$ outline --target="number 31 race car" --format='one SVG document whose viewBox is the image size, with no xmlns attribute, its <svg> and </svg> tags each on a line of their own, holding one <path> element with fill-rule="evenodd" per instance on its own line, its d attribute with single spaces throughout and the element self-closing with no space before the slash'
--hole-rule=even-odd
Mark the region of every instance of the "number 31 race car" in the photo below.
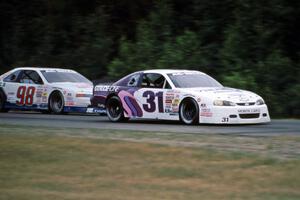
<svg viewBox="0 0 300 200">
<path fill-rule="evenodd" d="M 270 122 L 270 119 L 267 106 L 262 98 L 254 93 L 243 90 L 225 87 L 211 77 L 199 71 L 177 70 L 147 70 L 133 73 L 123 78 L 111 85 L 99 85 L 95 86 L 93 96 L 91 99 L 92 108 L 88 108 L 88 112 L 99 112 L 105 108 L 109 119 L 114 122 L 119 121 L 126 120 L 130 118 L 149 119 L 168 120 L 179 120 L 186 124 L 206 123 L 223 124 L 234 124 L 265 123 Z"/>
<path fill-rule="evenodd" d="M 87 107 L 90 103 L 90 98 L 92 95 L 93 86 L 92 82 L 73 70 L 50 68 L 31 68 L 27 67 L 25 68 L 16 68 L 0 76 L 0 111 L 8 111 L 9 109 L 32 110 L 38 110 L 46 112 L 60 113 L 67 112 L 86 112 Z"/>
</svg>

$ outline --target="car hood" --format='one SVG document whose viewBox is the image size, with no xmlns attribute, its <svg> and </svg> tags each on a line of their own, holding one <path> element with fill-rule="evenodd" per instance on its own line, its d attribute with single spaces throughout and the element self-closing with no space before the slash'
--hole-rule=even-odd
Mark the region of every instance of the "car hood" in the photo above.
<svg viewBox="0 0 300 200">
<path fill-rule="evenodd" d="M 61 88 L 67 90 L 71 90 L 73 91 L 85 93 L 92 94 L 93 90 L 93 86 L 92 84 L 84 83 L 79 83 L 65 82 L 62 82 L 58 83 L 51 83 L 51 86 L 54 87 Z"/>
<path fill-rule="evenodd" d="M 239 89 L 224 87 L 220 87 L 216 88 L 191 88 L 190 90 L 198 96 L 203 96 L 208 97 L 214 100 L 218 100 L 217 99 L 221 100 L 225 100 L 235 102 L 235 103 L 240 102 L 255 102 L 259 99 L 261 98 L 261 97 L 254 93 L 249 91 Z"/>
</svg>

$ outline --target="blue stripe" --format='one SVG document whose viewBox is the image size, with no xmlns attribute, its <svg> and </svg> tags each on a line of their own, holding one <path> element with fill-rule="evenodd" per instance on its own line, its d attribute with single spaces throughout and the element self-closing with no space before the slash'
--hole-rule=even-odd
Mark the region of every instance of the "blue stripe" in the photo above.
<svg viewBox="0 0 300 200">
<path fill-rule="evenodd" d="M 130 98 L 131 97 L 125 96 L 124 99 L 129 108 L 131 109 L 132 113 L 133 116 L 137 116 L 137 112 L 133 104 L 131 103 Z"/>
<path fill-rule="evenodd" d="M 30 106 L 22 105 L 24 106 L 19 106 L 19 105 L 7 102 L 6 102 L 4 106 L 5 108 L 10 109 L 26 110 L 46 110 L 48 109 L 48 105 L 46 104 L 34 104 Z"/>
<path fill-rule="evenodd" d="M 69 106 L 65 106 L 64 108 L 64 112 L 73 112 L 82 113 L 86 113 L 87 109 L 87 107 L 79 107 Z"/>
<path fill-rule="evenodd" d="M 19 105 L 7 102 L 6 102 L 4 107 L 8 109 L 25 110 L 48 110 L 48 104 L 34 104 L 30 106 L 25 106 L 27 105 L 21 106 L 19 106 Z M 87 107 L 81 107 L 65 106 L 64 108 L 64 112 L 73 112 L 86 113 Z"/>
</svg>

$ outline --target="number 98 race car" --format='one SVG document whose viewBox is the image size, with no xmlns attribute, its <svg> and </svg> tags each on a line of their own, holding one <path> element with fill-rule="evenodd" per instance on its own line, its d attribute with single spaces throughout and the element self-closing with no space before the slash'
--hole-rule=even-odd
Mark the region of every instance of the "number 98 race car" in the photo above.
<svg viewBox="0 0 300 200">
<path fill-rule="evenodd" d="M 39 110 L 45 112 L 61 113 L 66 112 L 86 112 L 87 107 L 90 103 L 90 98 L 92 95 L 93 85 L 91 81 L 90 81 L 80 74 L 72 70 L 52 68 L 35 68 L 25 67 L 23 68 L 16 68 L 0 76 L 0 111 L 8 111 L 9 109 L 30 110 Z"/>
<path fill-rule="evenodd" d="M 105 109 L 109 119 L 115 122 L 130 119 L 128 118 L 145 119 L 172 120 L 179 120 L 186 124 L 208 123 L 219 124 L 244 124 L 263 123 L 270 122 L 270 119 L 267 106 L 262 98 L 255 93 L 243 90 L 225 87 L 211 77 L 199 71 L 179 70 L 148 70 L 133 73 L 123 78 L 111 85 L 96 85 L 91 100 L 92 108 L 88 108 L 88 112 L 101 112 L 98 110 Z"/>
</svg>

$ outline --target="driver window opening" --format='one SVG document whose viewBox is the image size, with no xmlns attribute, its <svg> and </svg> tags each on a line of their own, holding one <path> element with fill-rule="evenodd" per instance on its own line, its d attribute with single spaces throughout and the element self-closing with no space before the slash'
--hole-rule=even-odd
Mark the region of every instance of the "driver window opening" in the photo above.
<svg viewBox="0 0 300 200">
<path fill-rule="evenodd" d="M 146 88 L 162 88 L 169 89 L 171 88 L 169 84 L 163 75 L 154 73 L 149 73 L 147 74 L 143 74 L 142 80 L 141 87 Z"/>
<path fill-rule="evenodd" d="M 43 84 L 43 82 L 41 78 L 37 72 L 32 70 L 24 70 L 20 78 L 20 83 L 35 84 Z"/>
</svg>

